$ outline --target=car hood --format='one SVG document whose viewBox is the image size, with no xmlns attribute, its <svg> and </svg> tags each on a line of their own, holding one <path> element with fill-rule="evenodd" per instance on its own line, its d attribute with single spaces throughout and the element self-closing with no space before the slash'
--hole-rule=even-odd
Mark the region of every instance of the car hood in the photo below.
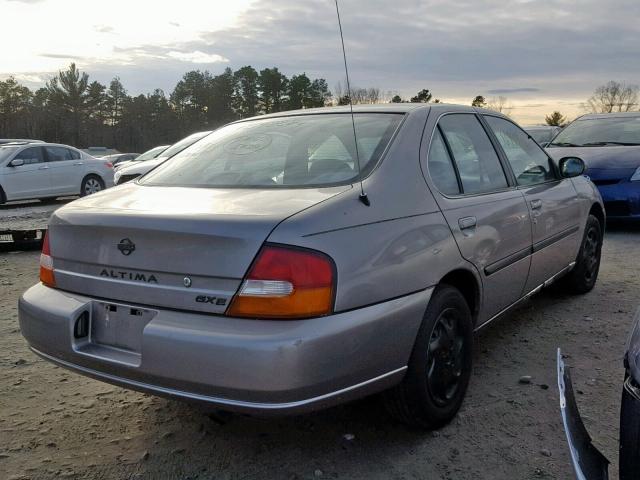
<svg viewBox="0 0 640 480">
<path fill-rule="evenodd" d="M 607 146 L 605 147 L 557 147 L 547 148 L 546 151 L 556 160 L 569 156 L 576 156 L 582 158 L 588 168 L 601 169 L 622 168 L 627 169 L 640 167 L 640 146 Z"/>
</svg>

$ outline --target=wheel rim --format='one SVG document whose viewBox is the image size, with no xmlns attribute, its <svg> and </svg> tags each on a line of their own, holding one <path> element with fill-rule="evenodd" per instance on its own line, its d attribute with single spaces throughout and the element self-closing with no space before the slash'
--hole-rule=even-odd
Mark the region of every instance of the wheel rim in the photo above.
<svg viewBox="0 0 640 480">
<path fill-rule="evenodd" d="M 600 235 L 598 229 L 592 226 L 588 231 L 585 240 L 584 249 L 585 275 L 586 281 L 591 281 L 596 275 L 599 262 L 600 252 Z"/>
<path fill-rule="evenodd" d="M 462 375 L 465 340 L 459 324 L 459 313 L 455 310 L 450 308 L 444 310 L 437 319 L 430 338 L 427 359 L 427 383 L 429 391 L 436 404 L 444 406 L 450 403 L 459 390 Z"/>
<path fill-rule="evenodd" d="M 100 183 L 97 179 L 91 178 L 85 182 L 85 192 L 87 195 L 99 192 L 102 188 Z"/>
</svg>

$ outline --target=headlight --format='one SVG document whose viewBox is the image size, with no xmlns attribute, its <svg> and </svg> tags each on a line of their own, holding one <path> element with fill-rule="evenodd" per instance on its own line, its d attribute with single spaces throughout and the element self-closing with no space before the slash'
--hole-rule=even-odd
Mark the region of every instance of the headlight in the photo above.
<svg viewBox="0 0 640 480">
<path fill-rule="evenodd" d="M 122 176 L 122 171 L 116 171 L 114 175 L 114 183 L 117 185 L 121 176 Z"/>
<path fill-rule="evenodd" d="M 638 167 L 630 179 L 630 181 L 640 181 L 640 167 Z"/>
</svg>

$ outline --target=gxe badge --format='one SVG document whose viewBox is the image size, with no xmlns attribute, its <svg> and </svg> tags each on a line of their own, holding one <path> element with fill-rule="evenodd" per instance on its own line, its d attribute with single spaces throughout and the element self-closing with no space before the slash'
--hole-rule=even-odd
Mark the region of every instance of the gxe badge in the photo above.
<svg viewBox="0 0 640 480">
<path fill-rule="evenodd" d="M 123 255 L 128 256 L 135 251 L 135 244 L 128 238 L 123 238 L 117 246 L 118 249 Z"/>
</svg>

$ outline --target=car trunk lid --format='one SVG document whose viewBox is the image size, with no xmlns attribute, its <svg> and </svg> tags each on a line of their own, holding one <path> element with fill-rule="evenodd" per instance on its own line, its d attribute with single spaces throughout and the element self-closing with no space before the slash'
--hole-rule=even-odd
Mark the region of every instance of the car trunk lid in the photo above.
<svg viewBox="0 0 640 480">
<path fill-rule="evenodd" d="M 162 187 L 152 187 L 129 184 L 73 202 L 55 212 L 50 223 L 50 238 L 57 288 L 119 302 L 223 314 L 260 247 L 280 221 L 352 187 L 348 186 L 317 189 L 225 189 Z"/>
</svg>

